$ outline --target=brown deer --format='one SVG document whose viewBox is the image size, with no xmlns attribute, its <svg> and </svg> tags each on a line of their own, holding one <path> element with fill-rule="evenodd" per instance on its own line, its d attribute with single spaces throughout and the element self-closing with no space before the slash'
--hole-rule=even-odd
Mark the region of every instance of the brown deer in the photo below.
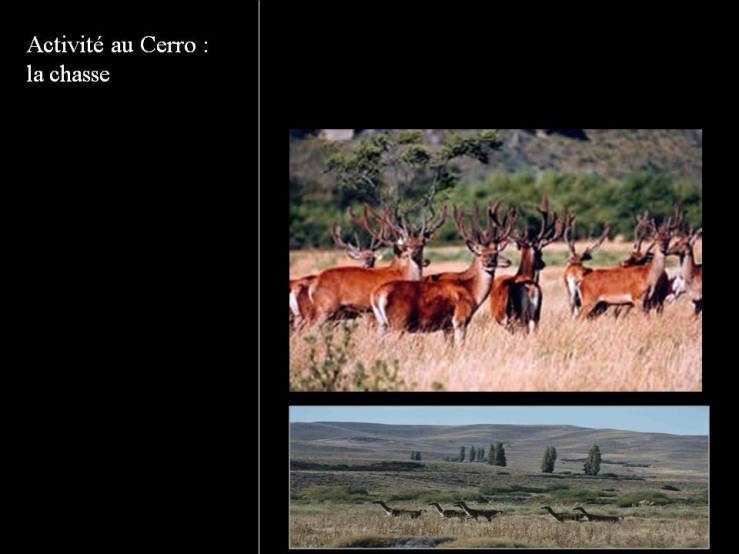
<svg viewBox="0 0 739 554">
<path fill-rule="evenodd" d="M 294 328 L 299 329 L 312 315 L 313 307 L 308 294 L 308 288 L 317 275 L 309 275 L 289 281 L 289 297 L 290 319 Z M 355 233 L 355 244 L 343 240 L 341 236 L 341 229 L 336 222 L 332 228 L 332 236 L 337 247 L 344 250 L 349 258 L 361 262 L 359 267 L 370 268 L 375 267 L 376 253 L 384 245 L 373 236 L 366 250 L 362 248 L 358 237 Z"/>
<path fill-rule="evenodd" d="M 580 283 L 584 275 L 592 271 L 592 268 L 584 267 L 583 262 L 591 260 L 593 252 L 602 244 L 607 237 L 610 229 L 605 223 L 603 232 L 596 241 L 585 249 L 581 255 L 577 254 L 574 240 L 575 214 L 569 214 L 565 222 L 564 239 L 570 252 L 570 256 L 564 274 L 564 282 L 568 293 L 570 308 L 573 317 L 577 317 L 581 306 L 580 287 Z"/>
<path fill-rule="evenodd" d="M 372 502 L 372 503 L 380 505 L 388 517 L 397 517 L 405 515 L 409 515 L 413 519 L 419 518 L 422 514 L 424 510 L 418 510 L 396 509 L 391 508 L 381 500 L 377 500 Z"/>
<path fill-rule="evenodd" d="M 310 285 L 308 291 L 314 310 L 310 323 L 324 323 L 341 309 L 349 309 L 357 311 L 368 311 L 370 307 L 370 295 L 373 290 L 384 283 L 397 280 L 420 281 L 424 264 L 423 249 L 434 233 L 446 220 L 446 207 L 442 208 L 441 216 L 437 218 L 432 208 L 418 227 L 408 226 L 404 219 L 393 215 L 394 209 L 385 205 L 384 215 L 380 216 L 365 206 L 363 219 L 361 223 L 370 234 L 385 245 L 394 247 L 396 258 L 388 267 L 371 269 L 354 267 L 335 268 L 326 270 L 319 274 Z M 380 229 L 373 227 L 369 220 L 369 211 L 376 221 L 380 221 Z M 383 221 L 387 228 L 387 233 L 383 231 Z"/>
<path fill-rule="evenodd" d="M 680 212 L 676 210 L 676 222 L 672 222 L 672 218 L 668 218 L 658 227 L 653 219 L 649 224 L 649 231 L 655 235 L 653 246 L 656 246 L 651 262 L 645 265 L 593 270 L 583 277 L 580 284 L 580 290 L 582 305 L 578 318 L 589 317 L 600 303 L 611 305 L 635 305 L 641 301 L 644 313 L 649 313 L 653 307 L 661 314 L 668 291 L 668 279 L 665 269 L 665 260 L 671 240 L 679 226 Z"/>
<path fill-rule="evenodd" d="M 554 512 L 550 506 L 542 506 L 541 509 L 543 509 L 550 513 L 558 522 L 573 521 L 580 522 L 587 521 L 585 514 L 561 513 Z"/>
<path fill-rule="evenodd" d="M 442 519 L 449 519 L 454 518 L 465 519 L 469 517 L 465 512 L 458 510 L 447 509 L 443 509 L 439 503 L 431 503 L 428 505 L 434 507 L 439 514 Z"/>
<path fill-rule="evenodd" d="M 654 243 L 651 244 L 646 251 L 642 252 L 642 247 L 643 243 L 648 237 L 648 232 L 650 228 L 650 223 L 649 212 L 646 210 L 642 216 L 636 216 L 636 224 L 634 230 L 634 245 L 632 251 L 628 257 L 620 263 L 620 267 L 627 267 L 645 265 L 651 262 L 653 257 L 652 250 Z"/>
<path fill-rule="evenodd" d="M 587 521 L 596 522 L 600 521 L 607 522 L 617 522 L 624 519 L 623 516 L 617 516 L 599 515 L 591 514 L 585 511 L 584 507 L 576 507 L 572 510 L 580 511 L 587 519 Z"/>
<path fill-rule="evenodd" d="M 433 281 L 413 281 L 403 280 L 388 282 L 376 288 L 371 295 L 372 308 L 378 323 L 380 335 L 384 335 L 389 328 L 406 332 L 432 332 L 441 330 L 448 336 L 453 332 L 455 346 L 461 347 L 464 341 L 467 326 L 477 309 L 489 294 L 498 260 L 499 252 L 506 247 L 512 226 L 517 216 L 514 209 L 510 208 L 502 223 L 498 217 L 499 202 L 488 208 L 488 222 L 485 232 L 473 223 L 474 231 L 464 229 L 464 211 L 454 206 L 454 221 L 458 231 L 469 249 L 480 261 L 475 264 L 476 271 L 471 277 Z"/>
<path fill-rule="evenodd" d="M 465 503 L 460 501 L 454 504 L 456 506 L 461 508 L 469 518 L 472 518 L 476 520 L 480 517 L 487 519 L 488 522 L 492 521 L 492 519 L 499 515 L 505 512 L 498 510 L 489 510 L 473 509 L 468 507 Z"/>
<path fill-rule="evenodd" d="M 534 234 L 527 224 L 524 235 L 515 234 L 513 237 L 521 254 L 521 258 L 517 273 L 513 275 L 500 276 L 495 279 L 490 297 L 490 305 L 493 319 L 513 332 L 518 328 L 523 328 L 530 332 L 536 329 L 540 317 L 542 302 L 542 291 L 538 283 L 540 271 L 545 267 L 542 255 L 542 249 L 561 236 L 562 222 L 555 212 L 551 223 L 549 219 L 549 200 L 545 197 L 542 206 L 536 208 L 540 213 L 542 220 L 538 234 Z"/>
<path fill-rule="evenodd" d="M 696 316 L 702 312 L 702 264 L 695 263 L 694 251 L 694 247 L 698 238 L 702 233 L 702 227 L 695 229 L 691 229 L 687 235 L 680 234 L 677 241 L 668 251 L 668 255 L 674 255 L 679 257 L 680 265 L 680 272 L 678 282 L 674 293 L 676 297 L 683 293 L 687 293 L 694 305 Z"/>
</svg>

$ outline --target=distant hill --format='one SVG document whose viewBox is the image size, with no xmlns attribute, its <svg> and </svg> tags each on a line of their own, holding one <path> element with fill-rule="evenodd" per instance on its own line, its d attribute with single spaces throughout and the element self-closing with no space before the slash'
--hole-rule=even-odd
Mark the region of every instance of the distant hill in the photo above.
<svg viewBox="0 0 739 554">
<path fill-rule="evenodd" d="M 499 133 L 503 143 L 502 149 L 492 154 L 489 164 L 485 166 L 472 162 L 459 163 L 467 182 L 484 179 L 489 172 L 504 170 L 508 172 L 557 170 L 562 172 L 593 173 L 604 177 L 621 178 L 631 174 L 645 171 L 671 177 L 702 181 L 702 130 L 600 129 L 500 129 Z M 304 181 L 324 182 L 328 177 L 322 173 L 322 141 L 309 134 L 294 134 L 291 143 L 291 176 Z M 425 130 L 425 142 L 433 145 L 446 130 Z M 343 144 L 350 145 L 378 130 L 362 130 Z"/>
<path fill-rule="evenodd" d="M 447 456 L 457 456 L 460 446 L 489 447 L 491 442 L 499 441 L 504 443 L 509 465 L 533 471 L 539 466 L 544 448 L 551 445 L 556 447 L 559 459 L 577 460 L 583 458 L 594 443 L 600 446 L 604 459 L 622 464 L 645 464 L 662 470 L 669 469 L 708 473 L 708 436 L 687 436 L 606 429 L 594 429 L 562 425 L 475 425 L 453 426 L 418 425 L 392 425 L 345 422 L 321 422 L 317 423 L 292 423 L 290 427 L 290 449 L 292 458 L 331 458 L 408 459 L 411 450 L 421 451 L 424 460 L 442 460 Z M 558 462 L 558 468 L 581 471 L 582 463 L 573 462 Z M 616 471 L 617 465 L 604 465 L 602 471 Z"/>
</svg>

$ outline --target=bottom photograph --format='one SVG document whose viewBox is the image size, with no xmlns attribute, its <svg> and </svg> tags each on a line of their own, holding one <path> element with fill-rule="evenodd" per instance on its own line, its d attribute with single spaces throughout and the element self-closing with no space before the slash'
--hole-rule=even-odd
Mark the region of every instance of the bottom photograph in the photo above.
<svg viewBox="0 0 739 554">
<path fill-rule="evenodd" d="M 703 406 L 290 406 L 289 548 L 691 548 L 709 548 L 709 407 Z"/>
</svg>

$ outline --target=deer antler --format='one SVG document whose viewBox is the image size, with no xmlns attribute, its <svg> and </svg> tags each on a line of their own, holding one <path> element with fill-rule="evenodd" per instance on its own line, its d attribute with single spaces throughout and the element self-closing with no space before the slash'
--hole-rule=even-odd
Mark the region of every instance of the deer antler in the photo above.
<svg viewBox="0 0 739 554">
<path fill-rule="evenodd" d="M 556 212 L 553 213 L 553 219 L 551 223 L 548 223 L 549 213 L 549 204 L 548 197 L 545 196 L 541 207 L 536 207 L 542 216 L 542 221 L 541 228 L 537 236 L 535 241 L 540 249 L 558 239 L 562 232 L 562 220 L 558 217 Z"/>
<path fill-rule="evenodd" d="M 583 256 L 591 256 L 594 251 L 601 246 L 601 245 L 607 237 L 609 233 L 610 229 L 608 223 L 604 224 L 604 229 L 602 233 L 595 243 L 591 245 L 584 251 Z"/>
<path fill-rule="evenodd" d="M 498 244 L 498 250 L 502 250 L 512 232 L 515 223 L 518 217 L 518 213 L 515 207 L 510 206 L 502 222 L 498 219 L 498 209 L 500 202 L 488 206 L 489 225 L 491 220 L 494 224 L 494 227 L 490 227 L 492 233 L 489 237 L 490 241 Z"/>
<path fill-rule="evenodd" d="M 372 238 L 373 245 L 376 242 L 386 246 L 393 246 L 394 242 L 393 237 L 387 236 L 387 228 L 385 223 L 385 219 L 375 212 L 365 204 L 364 209 L 364 217 L 360 218 L 355 214 L 352 207 L 349 208 L 348 213 L 353 223 L 364 228 Z M 379 224 L 379 229 L 374 229 L 369 220 L 370 213 Z M 371 247 L 372 250 L 376 249 Z"/>
<path fill-rule="evenodd" d="M 456 227 L 460 235 L 465 242 L 478 243 L 479 241 L 475 240 L 473 236 L 466 229 L 464 223 L 464 218 L 465 214 L 464 210 L 455 205 L 453 207 L 453 219 Z"/>
<path fill-rule="evenodd" d="M 574 256 L 576 256 L 574 237 L 570 235 L 570 231 L 573 231 L 574 236 L 575 220 L 576 217 L 574 213 L 570 212 L 566 217 L 564 229 L 564 239 L 567 244 L 571 254 Z"/>
</svg>

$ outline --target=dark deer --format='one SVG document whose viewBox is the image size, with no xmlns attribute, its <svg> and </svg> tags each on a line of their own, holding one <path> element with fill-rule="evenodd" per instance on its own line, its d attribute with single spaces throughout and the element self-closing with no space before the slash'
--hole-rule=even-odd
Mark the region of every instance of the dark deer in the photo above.
<svg viewBox="0 0 739 554">
<path fill-rule="evenodd" d="M 573 521 L 580 522 L 587 521 L 585 514 L 561 513 L 554 512 L 550 506 L 542 506 L 541 509 L 545 510 L 555 518 L 558 522 Z"/>
<path fill-rule="evenodd" d="M 480 517 L 487 519 L 488 522 L 492 521 L 492 519 L 505 512 L 498 510 L 488 510 L 474 509 L 470 508 L 463 502 L 459 502 L 454 504 L 456 506 L 461 508 L 469 518 L 472 518 L 476 520 Z"/>
<path fill-rule="evenodd" d="M 524 235 L 515 234 L 513 237 L 521 254 L 521 258 L 517 274 L 500 276 L 495 279 L 490 299 L 490 305 L 493 318 L 513 332 L 517 328 L 523 328 L 530 332 L 536 329 L 540 317 L 542 302 L 542 291 L 538 283 L 540 271 L 545 267 L 542 255 L 542 249 L 558 238 L 562 231 L 562 222 L 555 212 L 553 219 L 549 222 L 549 200 L 545 197 L 541 207 L 537 207 L 542 219 L 539 232 L 535 233 L 527 227 Z"/>
</svg>

